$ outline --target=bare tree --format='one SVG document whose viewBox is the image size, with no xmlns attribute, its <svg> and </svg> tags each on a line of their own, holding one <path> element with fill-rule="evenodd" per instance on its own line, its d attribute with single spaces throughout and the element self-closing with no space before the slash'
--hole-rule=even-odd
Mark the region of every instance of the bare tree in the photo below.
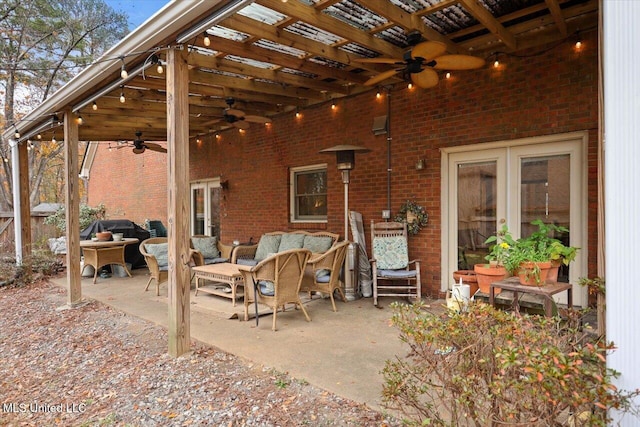
<svg viewBox="0 0 640 427">
<path fill-rule="evenodd" d="M 124 37 L 128 30 L 126 15 L 116 12 L 102 0 L 4 0 L 0 5 L 0 101 L 3 105 L 4 114 L 0 119 L 0 128 L 5 130 L 14 127 L 19 118 L 43 101 L 87 65 L 91 63 L 108 48 Z M 30 185 L 30 200 L 32 205 L 45 201 L 58 201 L 62 188 L 58 177 L 63 164 L 60 158 L 62 149 L 61 145 L 51 141 L 54 134 L 42 135 L 42 140 L 33 142 L 29 149 Z M 7 141 L 1 141 L 0 148 L 2 182 L 0 186 L 0 210 L 10 210 L 12 206 L 12 174 Z M 42 194 L 43 182 L 50 179 L 55 182 L 45 184 L 46 195 Z"/>
</svg>

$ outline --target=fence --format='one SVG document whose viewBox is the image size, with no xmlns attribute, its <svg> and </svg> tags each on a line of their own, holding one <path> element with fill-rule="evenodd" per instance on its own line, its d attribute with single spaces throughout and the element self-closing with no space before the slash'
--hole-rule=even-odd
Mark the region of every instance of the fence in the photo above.
<svg viewBox="0 0 640 427">
<path fill-rule="evenodd" d="M 54 225 L 48 225 L 44 223 L 45 218 L 52 214 L 45 212 L 32 212 L 31 217 L 32 244 L 36 246 L 42 246 L 47 247 L 46 242 L 48 238 L 60 236 L 60 232 Z M 14 219 L 13 212 L 0 212 L 0 246 L 3 252 L 14 252 L 15 248 L 14 244 L 15 240 Z"/>
</svg>

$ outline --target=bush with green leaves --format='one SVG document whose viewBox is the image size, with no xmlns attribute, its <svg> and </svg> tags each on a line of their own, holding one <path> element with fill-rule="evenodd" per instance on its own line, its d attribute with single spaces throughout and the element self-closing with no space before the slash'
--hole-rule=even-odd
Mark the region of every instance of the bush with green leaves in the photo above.
<svg viewBox="0 0 640 427">
<path fill-rule="evenodd" d="M 423 304 L 409 305 L 395 303 L 392 323 L 400 330 L 400 339 L 408 345 L 410 350 L 407 356 L 386 361 L 384 369 L 383 403 L 387 408 L 400 411 L 407 425 L 468 426 L 509 425 L 546 426 L 564 425 L 583 426 L 605 426 L 609 421 L 608 408 L 638 414 L 632 403 L 640 394 L 640 390 L 629 392 L 617 389 L 611 381 L 619 374 L 605 365 L 606 352 L 613 350 L 613 345 L 598 341 L 594 334 L 571 325 L 578 324 L 578 312 L 571 311 L 571 321 L 537 316 L 520 316 L 480 303 L 470 304 L 468 312 L 438 315 L 428 312 Z"/>
<path fill-rule="evenodd" d="M 81 203 L 79 211 L 79 220 L 80 230 L 83 230 L 92 223 L 97 220 L 104 220 L 106 217 L 106 209 L 104 204 L 100 204 L 95 207 L 91 207 Z M 53 214 L 47 217 L 44 222 L 49 225 L 53 225 L 59 229 L 62 233 L 66 233 L 66 221 L 65 208 L 63 206 Z"/>
</svg>

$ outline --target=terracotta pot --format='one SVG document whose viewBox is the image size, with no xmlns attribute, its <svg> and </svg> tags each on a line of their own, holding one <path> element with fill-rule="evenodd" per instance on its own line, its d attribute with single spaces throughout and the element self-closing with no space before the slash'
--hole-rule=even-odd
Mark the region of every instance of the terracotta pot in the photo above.
<svg viewBox="0 0 640 427">
<path fill-rule="evenodd" d="M 552 263 L 548 261 L 546 262 L 525 262 L 520 264 L 518 272 L 518 276 L 520 281 L 520 284 L 530 286 L 539 286 L 542 284 L 546 283 L 547 277 Z M 539 270 L 539 274 L 535 273 L 536 265 Z"/>
<path fill-rule="evenodd" d="M 112 232 L 111 231 L 108 231 L 104 232 L 98 232 L 97 231 L 96 236 L 99 241 L 107 241 L 111 240 L 112 236 Z"/>
<path fill-rule="evenodd" d="M 557 283 L 560 265 L 561 265 L 561 261 L 557 260 L 552 260 L 551 263 L 551 268 L 549 269 L 546 281 L 548 283 Z"/>
<path fill-rule="evenodd" d="M 491 283 L 505 279 L 507 276 L 507 270 L 502 266 L 492 266 L 488 264 L 475 264 L 474 268 L 480 292 L 488 294 L 489 292 Z M 501 292 L 501 288 L 495 288 L 494 292 L 495 296 Z"/>
<path fill-rule="evenodd" d="M 470 287 L 470 295 L 474 295 L 478 288 L 476 273 L 471 270 L 459 270 L 453 272 L 453 278 L 455 283 L 459 284 L 461 278 L 463 284 L 468 284 Z"/>
</svg>

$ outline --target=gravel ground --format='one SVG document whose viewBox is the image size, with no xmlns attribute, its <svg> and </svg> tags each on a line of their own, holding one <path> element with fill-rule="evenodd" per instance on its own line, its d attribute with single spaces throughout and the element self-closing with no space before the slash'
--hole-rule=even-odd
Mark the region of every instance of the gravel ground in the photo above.
<svg viewBox="0 0 640 427">
<path fill-rule="evenodd" d="M 176 359 L 167 355 L 167 332 L 163 328 L 115 310 L 96 301 L 91 301 L 77 309 L 65 309 L 66 291 L 46 282 L 20 288 L 0 288 L 0 312 L 3 316 L 0 331 L 0 426 L 106 426 L 110 425 L 151 426 L 187 426 L 191 425 L 242 426 L 400 426 L 399 422 L 361 404 L 342 398 L 270 368 L 250 364 L 240 358 L 196 342 L 192 342 L 192 353 Z"/>
</svg>

